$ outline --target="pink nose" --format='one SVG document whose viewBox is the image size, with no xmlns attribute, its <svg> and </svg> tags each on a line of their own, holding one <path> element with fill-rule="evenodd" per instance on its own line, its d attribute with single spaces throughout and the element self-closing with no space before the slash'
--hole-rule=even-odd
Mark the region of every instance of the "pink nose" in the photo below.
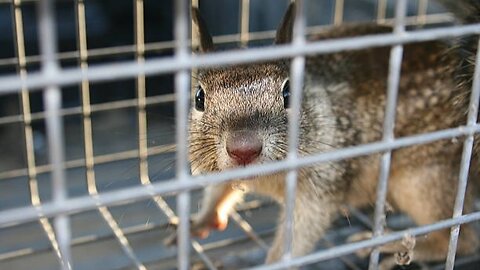
<svg viewBox="0 0 480 270">
<path fill-rule="evenodd" d="M 231 133 L 226 142 L 226 149 L 229 156 L 237 163 L 241 165 L 246 165 L 250 163 L 256 159 L 260 154 L 262 150 L 262 141 L 258 137 L 258 136 L 255 132 L 242 130 L 243 131 L 236 131 Z"/>
</svg>

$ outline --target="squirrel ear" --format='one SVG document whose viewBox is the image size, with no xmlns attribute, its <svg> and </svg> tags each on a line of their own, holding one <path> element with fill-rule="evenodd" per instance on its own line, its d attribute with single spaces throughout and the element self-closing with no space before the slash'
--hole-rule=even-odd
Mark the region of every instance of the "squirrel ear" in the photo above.
<svg viewBox="0 0 480 270">
<path fill-rule="evenodd" d="M 275 40 L 275 44 L 281 44 L 290 43 L 292 39 L 293 26 L 294 22 L 295 12 L 295 4 L 293 1 L 289 6 L 282 20 L 282 21 L 277 30 Z"/>
<path fill-rule="evenodd" d="M 192 7 L 191 14 L 193 22 L 199 37 L 199 48 L 200 52 L 206 52 L 213 51 L 214 49 L 212 38 L 206 26 L 206 24 L 202 17 L 201 17 L 199 9 L 195 7 Z"/>
</svg>

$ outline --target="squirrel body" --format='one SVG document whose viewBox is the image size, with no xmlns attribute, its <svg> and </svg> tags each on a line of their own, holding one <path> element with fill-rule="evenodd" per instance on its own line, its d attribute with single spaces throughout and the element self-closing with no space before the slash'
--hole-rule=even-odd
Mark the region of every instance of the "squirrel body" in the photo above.
<svg viewBox="0 0 480 270">
<path fill-rule="evenodd" d="M 286 103 L 285 88 L 288 83 L 289 60 L 214 68 L 199 71 L 199 85 L 195 94 L 195 106 L 192 110 L 190 124 L 190 161 L 193 175 L 285 159 L 288 150 L 287 133 L 289 107 Z M 382 139 L 390 50 L 390 46 L 306 57 L 298 155 L 302 156 L 331 151 L 335 149 L 378 141 Z M 404 45 L 394 133 L 396 138 L 465 125 L 471 85 L 472 69 L 459 46 L 441 41 L 430 41 Z M 338 216 L 341 206 L 346 203 L 359 207 L 373 205 L 375 201 L 380 161 L 380 153 L 339 161 L 322 163 L 299 169 L 294 214 L 293 256 L 300 256 L 310 252 L 333 220 Z M 387 200 L 390 206 L 406 213 L 420 226 L 452 217 L 463 143 L 450 140 L 439 140 L 431 143 L 406 147 L 392 151 Z M 247 191 L 271 196 L 283 205 L 285 197 L 285 171 L 273 175 L 259 176 L 252 179 L 240 179 L 206 188 L 202 206 L 192 223 L 192 233 L 205 237 L 210 228 L 225 229 L 229 212 Z M 416 261 L 432 261 L 445 259 L 448 247 L 449 229 L 432 232 L 417 240 L 413 252 Z M 392 28 L 376 25 L 335 27 L 316 36 L 317 40 L 390 32 Z M 480 241 L 469 224 L 462 226 L 457 254 L 472 254 L 477 248 Z M 194 9 L 192 15 L 200 34 L 200 51 L 213 51 L 213 43 L 199 12 Z M 276 43 L 290 42 L 294 4 L 287 12 L 277 33 Z M 266 262 L 279 261 L 283 253 L 283 224 L 281 221 Z M 383 253 L 403 253 L 409 250 L 400 243 L 391 243 L 380 248 Z M 479 179 L 478 165 L 480 164 L 477 151 L 473 158 L 470 179 Z M 468 188 L 464 212 L 472 211 L 473 191 Z M 381 269 L 389 269 L 398 261 L 391 257 L 382 261 Z"/>
</svg>

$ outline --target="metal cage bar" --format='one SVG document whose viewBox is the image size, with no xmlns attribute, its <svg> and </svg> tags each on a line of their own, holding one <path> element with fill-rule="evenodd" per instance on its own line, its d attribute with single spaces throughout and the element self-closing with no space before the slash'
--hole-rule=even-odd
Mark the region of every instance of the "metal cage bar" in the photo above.
<svg viewBox="0 0 480 270">
<path fill-rule="evenodd" d="M 391 48 L 390 55 L 389 69 L 385 113 L 384 117 L 382 141 L 389 143 L 394 140 L 394 129 L 398 90 L 399 86 L 403 53 L 403 45 L 396 45 Z M 373 238 L 378 237 L 384 233 L 384 228 L 386 221 L 385 208 L 392 153 L 391 151 L 387 151 L 381 154 L 379 177 L 378 179 L 374 218 L 374 223 Z M 404 18 L 406 14 L 407 4 L 407 0 L 398 0 L 395 9 L 395 21 L 394 34 L 401 35 L 405 33 L 405 29 Z M 370 256 L 370 261 L 369 270 L 378 269 L 378 265 L 380 253 L 378 248 L 374 248 Z"/>
<path fill-rule="evenodd" d="M 88 49 L 88 54 L 90 59 L 96 59 L 109 56 L 131 54 L 135 52 L 135 45 L 121 45 L 117 46 L 102 48 L 92 48 Z M 436 14 L 425 14 L 425 24 L 450 23 L 454 21 L 454 19 L 450 13 L 440 13 Z M 174 41 L 161 41 L 159 42 L 155 42 L 145 43 L 145 52 L 153 52 L 171 50 L 174 45 Z M 215 44 L 233 43 L 241 41 L 241 34 L 228 34 L 226 35 L 214 36 L 213 40 Z M 271 30 L 267 31 L 249 32 L 249 41 L 264 40 L 275 38 L 275 31 Z M 78 51 L 69 51 L 65 52 L 57 52 L 57 59 L 63 61 L 76 59 L 78 55 Z M 309 34 L 317 34 L 328 26 L 311 26 L 306 29 Z M 16 58 L 2 58 L 0 61 L 0 66 L 16 65 Z M 26 63 L 29 64 L 37 63 L 41 60 L 39 55 L 33 55 L 31 56 L 26 56 Z M 418 25 L 418 16 L 409 16 L 406 20 L 407 25 Z M 382 22 L 388 24 L 394 23 L 391 19 L 386 19 Z M 34 2 L 39 0 L 30 0 Z M 193 5 L 195 0 L 191 1 Z"/>
<path fill-rule="evenodd" d="M 378 0 L 377 3 L 377 14 L 376 19 L 377 17 L 377 22 L 382 23 L 384 22 L 386 18 L 387 4 L 387 0 Z"/>
<path fill-rule="evenodd" d="M 146 103 L 146 79 L 145 74 L 139 73 L 136 79 L 137 103 L 138 138 L 139 172 L 139 177 L 142 184 L 149 184 L 148 171 L 148 165 L 147 160 L 148 156 L 147 143 L 147 126 Z M 137 63 L 142 64 L 145 60 L 144 22 L 144 0 L 134 0 L 135 33 L 136 55 Z"/>
<path fill-rule="evenodd" d="M 115 101 L 96 104 L 90 104 L 90 113 L 112 110 L 136 107 L 138 102 L 137 99 L 124 99 L 126 100 Z M 155 96 L 145 97 L 145 102 L 146 106 L 168 103 L 174 102 L 174 94 L 164 94 Z M 82 114 L 82 106 L 66 108 L 61 109 L 59 113 L 62 117 L 67 116 Z M 23 115 L 14 115 L 12 116 L 7 116 L 0 118 L 0 125 L 20 122 L 23 122 Z M 45 112 L 37 112 L 35 113 L 31 113 L 31 121 L 45 119 Z"/>
<path fill-rule="evenodd" d="M 247 234 L 246 236 L 239 238 L 234 241 L 215 242 L 210 244 L 206 244 L 202 246 L 198 245 L 194 242 L 192 243 L 193 247 L 201 249 L 202 253 L 197 255 L 202 256 L 207 251 L 227 247 L 231 243 L 244 241 L 249 238 L 251 239 L 264 250 L 268 250 L 268 246 L 257 234 Z M 166 230 L 172 225 L 169 223 L 154 223 L 150 222 L 146 224 L 140 224 L 121 228 L 126 235 L 149 232 L 155 230 Z M 51 247 L 44 247 L 40 248 L 28 248 L 13 250 L 15 251 L 0 254 L 0 262 L 5 260 L 16 259 L 34 254 L 36 254 L 51 250 Z M 99 236 L 92 232 L 92 234 L 76 237 L 72 239 L 72 247 L 78 246 L 94 242 L 115 238 L 115 235 L 107 234 Z M 254 210 L 261 207 L 267 206 L 267 204 L 257 201 L 253 201 L 247 204 L 241 206 L 241 211 L 247 211 Z M 246 226 L 246 231 L 253 232 L 248 222 L 242 219 L 239 214 L 237 214 L 241 219 L 237 219 L 233 214 L 232 219 L 241 226 Z M 210 270 L 215 268 L 208 265 L 203 258 L 200 258 Z M 205 255 L 207 260 L 211 260 Z M 170 212 L 175 215 L 173 211 Z M 172 257 L 170 255 L 166 257 Z"/>
<path fill-rule="evenodd" d="M 138 158 L 138 150 L 126 150 L 128 151 L 117 152 L 109 154 L 100 155 L 94 156 L 94 164 L 102 164 L 131 159 Z M 167 145 L 163 145 L 151 147 L 148 148 L 148 152 L 149 156 L 157 155 L 171 152 L 175 149 L 175 145 L 171 144 Z M 24 169 L 17 169 L 1 173 L 0 174 L 0 181 L 10 178 L 28 175 L 28 170 Z M 84 167 L 85 163 L 85 159 L 83 158 L 65 161 L 64 164 L 64 168 L 67 169 Z M 45 173 L 51 172 L 53 167 L 50 163 L 45 165 L 36 166 L 35 168 L 37 175 Z"/>
<path fill-rule="evenodd" d="M 137 110 L 138 132 L 138 150 L 139 172 L 139 178 L 142 185 L 149 186 L 152 184 L 148 173 L 148 157 L 149 153 L 147 144 L 148 140 L 147 127 L 147 116 L 146 107 L 147 103 L 146 90 L 146 78 L 144 74 L 139 74 L 136 79 L 137 99 Z M 145 61 L 144 21 L 144 0 L 134 0 L 135 28 L 136 59 L 140 65 Z M 161 212 L 164 213 L 172 224 L 178 223 L 178 218 L 164 199 L 158 195 L 152 195 L 152 199 Z M 205 254 L 201 245 L 196 241 L 192 239 L 191 244 L 194 250 L 199 256 L 208 269 L 216 269 L 212 261 Z"/>
<path fill-rule="evenodd" d="M 344 12 L 344 0 L 335 0 L 334 13 L 333 25 L 338 25 L 342 24 L 343 20 Z"/>
<path fill-rule="evenodd" d="M 152 183 L 151 187 L 138 186 L 100 193 L 95 199 L 89 196 L 82 196 L 66 199 L 64 204 L 59 204 L 52 202 L 43 203 L 42 212 L 45 217 L 51 217 L 61 214 L 86 211 L 96 208 L 97 202 L 106 206 L 124 204 L 134 200 L 140 200 L 149 198 L 153 194 L 166 194 L 202 188 L 207 185 L 217 184 L 228 181 L 231 179 L 246 178 L 261 174 L 271 174 L 282 171 L 296 169 L 318 163 L 340 160 L 367 155 L 419 144 L 425 144 L 439 140 L 455 138 L 474 133 L 480 133 L 480 123 L 472 126 L 462 126 L 454 128 L 399 138 L 389 143 L 380 141 L 331 151 L 327 153 L 322 153 L 296 159 L 297 160 L 289 161 L 284 160 L 273 163 L 251 166 L 251 170 L 238 169 L 190 177 L 191 181 L 186 181 L 180 182 L 175 178 L 159 183 Z M 0 227 L 5 227 L 36 220 L 40 212 L 34 207 L 21 207 L 10 210 L 5 210 L 0 212 Z"/>
<path fill-rule="evenodd" d="M 188 132 L 187 128 L 188 124 L 190 77 L 190 71 L 186 68 L 177 71 L 175 75 L 175 92 L 177 101 L 175 106 L 176 120 L 176 140 L 177 144 L 176 155 L 176 175 L 178 184 L 191 182 L 189 178 L 188 153 L 188 147 L 186 142 L 188 141 Z M 189 191 L 183 191 L 177 195 L 177 210 L 179 218 L 177 248 L 178 246 L 178 270 L 189 270 L 190 224 L 189 220 L 190 210 L 190 195 Z M 176 61 L 181 62 L 188 61 L 189 52 L 188 41 L 188 37 L 190 32 L 187 0 L 177 0 L 175 4 L 174 12 L 175 16 L 174 23 L 175 51 L 175 56 Z"/>
<path fill-rule="evenodd" d="M 417 14 L 417 23 L 420 25 L 422 25 L 426 24 L 427 20 L 427 12 L 429 1 L 427 0 L 420 0 L 418 1 Z"/>
<path fill-rule="evenodd" d="M 65 181 L 65 171 L 62 165 L 64 161 L 64 145 L 63 122 L 59 114 L 61 106 L 61 92 L 59 86 L 54 83 L 46 85 L 43 94 L 43 98 L 47 117 L 46 122 L 47 135 L 49 147 L 49 157 L 50 161 L 53 166 L 52 175 L 52 187 L 53 201 L 58 204 L 63 204 L 68 196 L 67 187 Z M 60 69 L 55 57 L 56 49 L 56 38 L 54 8 L 52 0 L 43 0 L 37 5 L 38 19 L 40 49 L 42 57 L 42 65 L 41 72 L 46 77 L 57 77 Z M 71 257 L 70 242 L 71 238 L 70 225 L 70 216 L 63 214 L 54 217 L 54 228 L 61 256 L 61 269 L 71 269 Z"/>
<path fill-rule="evenodd" d="M 298 152 L 300 128 L 300 117 L 302 94 L 302 89 L 305 66 L 305 56 L 296 56 L 292 61 L 290 67 L 291 84 L 292 88 L 291 97 L 291 106 L 289 114 L 288 129 L 288 152 L 286 160 L 292 161 L 298 158 Z M 298 172 L 294 169 L 287 172 L 285 183 L 285 217 L 284 248 L 283 261 L 289 261 L 292 257 L 294 226 L 294 214 Z M 303 1 L 296 1 L 295 16 L 293 31 L 292 43 L 299 46 L 306 43 L 305 38 L 305 22 Z"/>
<path fill-rule="evenodd" d="M 474 139 L 474 134 L 472 133 L 465 138 L 464 144 L 460 168 L 458 185 L 454 208 L 453 211 L 453 217 L 458 217 L 462 215 L 463 211 L 466 191 L 472 154 Z M 473 82 L 468 111 L 467 122 L 467 126 L 474 126 L 477 122 L 479 108 L 480 94 L 480 39 L 479 41 L 476 56 L 475 65 L 475 69 L 473 77 Z M 460 225 L 456 225 L 451 228 L 450 241 L 448 249 L 448 254 L 446 264 L 446 270 L 453 270 L 457 245 L 460 229 Z"/>
<path fill-rule="evenodd" d="M 33 130 L 31 125 L 32 117 L 30 109 L 30 98 L 28 88 L 23 88 L 19 94 L 20 100 L 20 105 L 22 113 L 21 117 L 23 122 L 23 126 L 25 146 L 25 155 L 27 164 L 26 169 L 28 180 L 30 195 L 30 199 L 32 206 L 38 207 L 41 206 L 41 201 L 38 186 L 36 163 L 33 148 Z M 14 31 L 16 52 L 18 61 L 17 66 L 17 72 L 21 78 L 25 78 L 27 75 L 25 49 L 25 45 L 23 27 L 22 4 L 22 0 L 15 0 L 12 4 L 12 10 L 13 18 L 12 22 Z M 57 258 L 61 263 L 61 254 L 57 240 L 52 225 L 48 219 L 40 216 L 39 219 L 40 224 L 51 244 L 51 245 Z"/>
<path fill-rule="evenodd" d="M 240 3 L 240 32 L 240 44 L 243 46 L 247 46 L 249 41 L 251 41 L 249 28 L 250 10 L 250 0 L 241 0 Z"/>
<path fill-rule="evenodd" d="M 400 240 L 407 234 L 413 236 L 417 236 L 424 235 L 430 232 L 451 227 L 455 225 L 468 223 L 480 220 L 480 212 L 464 215 L 459 217 L 445 220 L 432 224 L 423 226 L 419 226 L 414 228 L 395 232 L 384 235 L 382 237 L 374 238 L 368 240 L 337 246 L 330 249 L 318 251 L 302 257 L 293 258 L 287 262 L 278 262 L 273 264 L 250 268 L 250 270 L 270 270 L 283 269 L 291 267 L 300 266 L 331 259 L 344 255 L 351 254 L 358 250 L 383 245 L 387 243 Z"/>
<path fill-rule="evenodd" d="M 49 84 L 55 84 L 62 86 L 77 83 L 84 79 L 89 79 L 89 82 L 110 81 L 122 78 L 131 78 L 140 73 L 147 75 L 162 74 L 200 67 L 209 67 L 233 64 L 241 64 L 256 61 L 261 61 L 290 58 L 297 56 L 338 52 L 344 50 L 354 50 L 428 41 L 440 39 L 480 34 L 480 23 L 461 26 L 455 26 L 412 31 L 400 36 L 392 33 L 371 35 L 351 38 L 345 38 L 308 43 L 302 46 L 293 44 L 274 47 L 268 49 L 262 48 L 254 48 L 247 50 L 234 50 L 226 52 L 219 52 L 203 55 L 193 56 L 187 55 L 181 62 L 175 57 L 163 57 L 159 59 L 148 59 L 141 65 L 133 61 L 126 61 L 121 63 L 92 65 L 86 73 L 77 68 L 67 68 L 60 71 L 58 76 L 52 77 L 47 77 L 38 72 L 31 73 L 25 80 L 21 80 L 17 76 L 9 75 L 0 78 L 0 93 L 14 92 L 24 86 L 32 90 L 44 87 Z"/>
</svg>

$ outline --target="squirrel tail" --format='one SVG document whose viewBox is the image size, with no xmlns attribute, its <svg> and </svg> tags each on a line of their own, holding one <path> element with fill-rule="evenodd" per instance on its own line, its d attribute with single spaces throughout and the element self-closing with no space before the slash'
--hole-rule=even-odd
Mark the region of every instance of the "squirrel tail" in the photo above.
<svg viewBox="0 0 480 270">
<path fill-rule="evenodd" d="M 451 12 L 453 13 L 458 22 L 463 24 L 480 23 L 480 0 L 437 0 L 441 4 Z M 472 63 L 474 63 L 474 58 L 477 50 L 478 44 L 478 36 L 471 36 L 466 38 L 462 43 L 462 49 L 466 52 L 470 59 L 468 60 Z"/>
<path fill-rule="evenodd" d="M 480 22 L 480 0 L 439 0 L 437 1 L 445 7 L 451 12 L 452 12 L 459 21 L 465 23 L 473 23 Z"/>
<path fill-rule="evenodd" d="M 480 21 L 480 1 L 476 0 L 437 0 L 454 14 L 456 18 L 465 23 L 474 23 Z"/>
<path fill-rule="evenodd" d="M 459 83 L 468 88 L 468 94 L 470 92 L 472 85 L 474 69 L 476 64 L 480 69 L 480 63 L 475 63 L 476 54 L 478 49 L 479 37 L 477 35 L 465 37 L 460 41 L 460 47 L 461 53 L 465 56 L 463 60 L 461 74 L 459 74 Z M 459 23 L 465 24 L 476 23 L 480 22 L 480 0 L 439 0 L 437 1 L 454 14 Z M 480 133 L 475 135 L 473 154 L 471 166 L 473 176 L 478 188 L 478 192 L 480 195 Z M 468 106 L 468 100 L 465 100 L 465 105 Z M 477 123 L 480 118 L 480 111 L 479 113 Z M 469 94 L 464 97 L 468 98 Z"/>
</svg>

